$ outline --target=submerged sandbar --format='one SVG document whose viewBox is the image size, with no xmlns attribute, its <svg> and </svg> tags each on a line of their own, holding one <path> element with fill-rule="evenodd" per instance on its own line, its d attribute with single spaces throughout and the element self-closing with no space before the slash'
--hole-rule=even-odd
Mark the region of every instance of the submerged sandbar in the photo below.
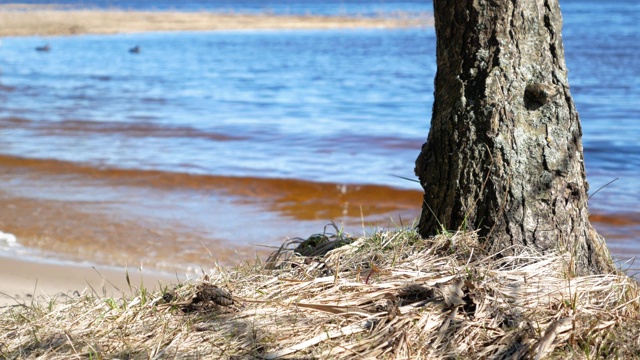
<svg viewBox="0 0 640 360">
<path fill-rule="evenodd" d="M 428 15 L 400 15 L 384 17 L 366 17 L 258 14 L 244 14 L 200 12 L 149 11 L 99 10 L 74 9 L 45 6 L 14 5 L 0 5 L 0 36 L 46 36 L 57 35 L 130 33 L 156 31 L 191 31 L 283 29 L 330 29 L 353 28 L 398 28 L 432 26 L 432 17 Z"/>
</svg>

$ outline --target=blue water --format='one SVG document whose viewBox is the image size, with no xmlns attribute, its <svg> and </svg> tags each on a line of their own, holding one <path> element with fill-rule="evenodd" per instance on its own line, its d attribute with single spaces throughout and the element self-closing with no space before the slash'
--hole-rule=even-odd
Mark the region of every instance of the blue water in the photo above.
<svg viewBox="0 0 640 360">
<path fill-rule="evenodd" d="M 151 169 L 180 173 L 301 179 L 342 184 L 376 184 L 416 190 L 417 184 L 394 176 L 413 177 L 413 165 L 422 143 L 426 140 L 431 112 L 435 66 L 435 34 L 432 28 L 400 30 L 260 31 L 193 32 L 61 37 L 4 37 L 0 49 L 0 155 L 62 160 L 112 168 Z M 619 177 L 590 200 L 591 213 L 631 219 L 632 225 L 604 228 L 604 233 L 614 238 L 608 246 L 640 254 L 640 63 L 640 3 L 633 1 L 573 1 L 561 1 L 565 23 L 563 34 L 571 90 L 582 121 L 587 172 L 592 191 Z M 224 10 L 255 12 L 376 15 L 398 11 L 417 13 L 432 9 L 427 1 L 244 1 L 143 2 L 139 1 L 68 1 L 64 3 L 139 9 Z M 37 53 L 33 48 L 48 43 L 53 50 L 48 53 Z M 135 56 L 126 50 L 138 44 L 143 51 Z"/>
<path fill-rule="evenodd" d="M 613 212 L 627 212 L 640 213 L 640 59 L 640 3 L 635 1 L 617 1 L 608 2 L 594 1 L 569 1 L 561 2 L 564 18 L 563 36 L 572 94 L 581 118 L 584 134 L 583 139 L 588 177 L 593 192 L 599 187 L 616 178 L 621 179 L 604 189 L 592 199 L 592 208 Z"/>
<path fill-rule="evenodd" d="M 1 49 L 2 84 L 15 89 L 2 95 L 7 100 L 0 110 L 0 119 L 20 118 L 25 120 L 6 128 L 3 153 L 7 154 L 96 163 L 108 166 L 226 175 L 260 175 L 270 177 L 290 177 L 333 182 L 390 184 L 405 186 L 412 184 L 389 175 L 411 176 L 411 163 L 427 131 L 432 85 L 433 59 L 426 55 L 433 52 L 433 30 L 351 30 L 347 31 L 307 31 L 186 33 L 61 37 L 47 39 L 53 50 L 45 55 L 32 50 L 43 41 L 37 38 L 6 38 Z M 140 45 L 144 53 L 133 56 L 126 51 L 133 44 Z M 36 145 L 34 137 L 42 139 Z"/>
<path fill-rule="evenodd" d="M 329 0 L 325 1 L 301 0 L 189 0 L 182 1 L 170 0 L 157 0 L 153 1 L 139 0 L 68 0 L 59 1 L 37 0 L 21 0 L 20 3 L 33 4 L 55 4 L 87 7 L 127 9 L 134 10 L 152 10 L 205 11 L 251 13 L 301 14 L 342 15 L 356 15 L 373 16 L 398 12 L 411 13 L 428 12 L 432 10 L 432 1 L 382 0 Z"/>
</svg>

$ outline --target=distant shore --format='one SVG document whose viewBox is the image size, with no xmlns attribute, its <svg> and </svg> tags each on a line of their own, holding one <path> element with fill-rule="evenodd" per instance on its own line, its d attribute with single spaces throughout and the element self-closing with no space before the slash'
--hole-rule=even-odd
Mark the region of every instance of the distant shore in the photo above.
<svg viewBox="0 0 640 360">
<path fill-rule="evenodd" d="M 432 17 L 425 15 L 420 17 L 405 15 L 372 18 L 368 17 L 327 16 L 303 15 L 243 14 L 203 12 L 98 10 L 70 9 L 47 6 L 14 5 L 0 5 L 0 36 L 52 36 L 61 35 L 133 33 L 155 31 L 188 31 L 301 29 L 385 28 L 402 28 L 431 26 L 433 22 Z"/>
</svg>

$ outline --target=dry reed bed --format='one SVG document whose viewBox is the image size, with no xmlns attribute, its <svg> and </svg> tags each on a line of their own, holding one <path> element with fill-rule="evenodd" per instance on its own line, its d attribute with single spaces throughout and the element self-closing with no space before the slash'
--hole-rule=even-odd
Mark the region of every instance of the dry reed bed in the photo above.
<svg viewBox="0 0 640 360">
<path fill-rule="evenodd" d="M 428 26 L 432 25 L 432 16 L 425 14 L 417 17 L 405 14 L 397 14 L 396 16 L 375 18 L 336 16 L 306 16 L 259 14 L 245 14 L 194 12 L 99 10 L 81 10 L 33 9 L 25 11 L 0 7 L 0 36 L 61 35 L 86 34 L 106 34 L 157 31 L 189 31 L 263 29 L 328 29 L 351 28 L 399 28 Z"/>
<path fill-rule="evenodd" d="M 622 274 L 573 277 L 567 271 L 568 257 L 560 254 L 542 256 L 520 248 L 519 255 L 502 257 L 484 253 L 473 234 L 447 234 L 423 241 L 412 229 L 395 232 L 382 232 L 354 241 L 343 234 L 290 244 L 276 253 L 266 264 L 243 265 L 233 270 L 219 268 L 200 279 L 154 293 L 139 288 L 136 295 L 118 299 L 104 298 L 91 293 L 0 309 L 0 357 L 61 359 L 78 358 L 219 358 L 230 359 L 323 358 L 468 359 L 573 358 L 632 358 L 640 355 L 638 283 Z M 325 256 L 305 257 L 294 254 L 291 249 L 317 248 L 329 240 L 343 246 L 329 251 Z"/>
</svg>

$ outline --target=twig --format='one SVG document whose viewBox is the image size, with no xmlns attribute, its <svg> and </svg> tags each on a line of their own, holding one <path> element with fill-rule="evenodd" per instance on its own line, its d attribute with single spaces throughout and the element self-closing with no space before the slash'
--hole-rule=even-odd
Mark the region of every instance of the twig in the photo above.
<svg viewBox="0 0 640 360">
<path fill-rule="evenodd" d="M 588 197 L 588 200 L 596 194 L 601 190 L 614 182 L 618 180 L 619 180 L 619 178 L 615 178 L 606 184 L 602 186 L 596 191 Z"/>
</svg>

